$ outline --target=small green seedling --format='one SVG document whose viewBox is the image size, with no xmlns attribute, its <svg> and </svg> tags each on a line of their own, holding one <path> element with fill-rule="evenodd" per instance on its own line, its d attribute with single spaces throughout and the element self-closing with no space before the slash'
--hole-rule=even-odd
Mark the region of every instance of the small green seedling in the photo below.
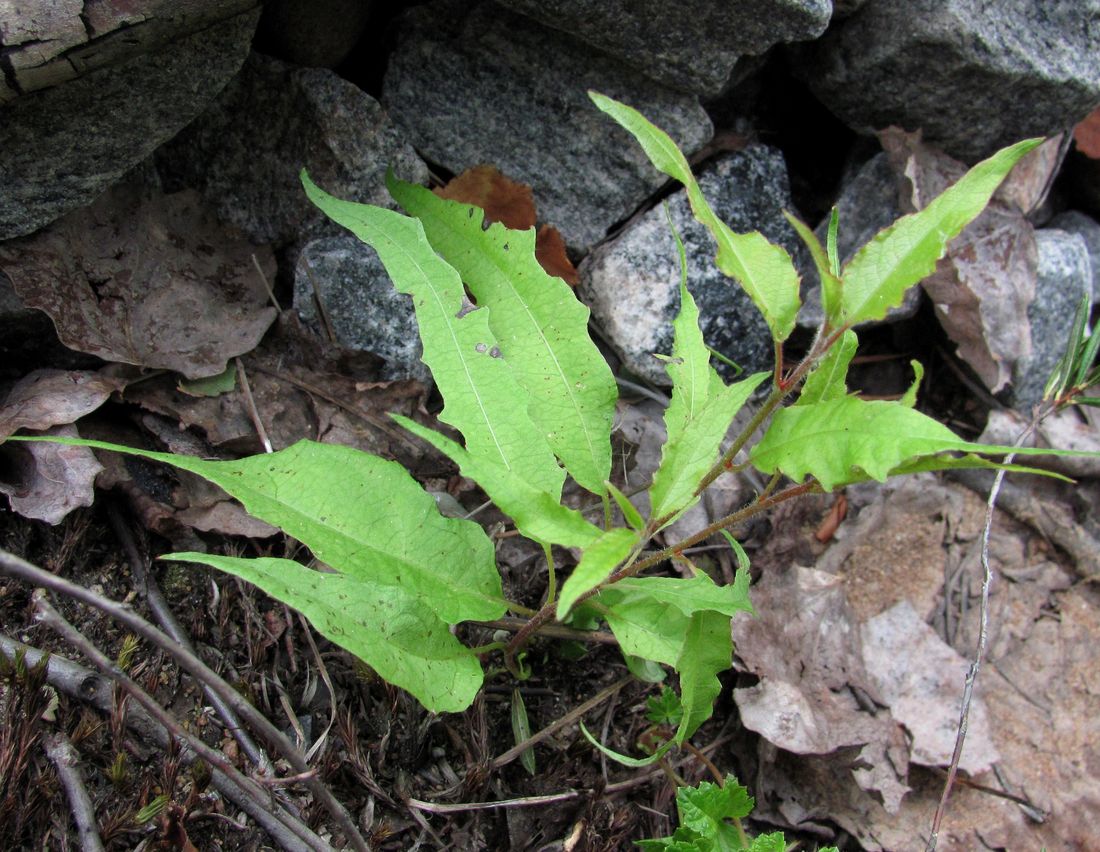
<svg viewBox="0 0 1100 852">
<path fill-rule="evenodd" d="M 921 212 L 903 217 L 866 244 L 842 269 L 836 261 L 834 224 L 827 249 L 793 216 L 821 277 L 824 320 L 805 359 L 786 365 L 781 353 L 800 306 L 798 275 L 787 252 L 757 233 L 735 234 L 709 207 L 684 156 L 668 136 L 627 105 L 592 92 L 594 103 L 635 137 L 658 169 L 685 185 L 692 210 L 717 242 L 716 265 L 747 291 L 772 331 L 776 368 L 727 385 L 713 367 L 684 274 L 671 356 L 666 362 L 672 388 L 661 461 L 648 490 L 650 513 L 644 517 L 610 482 L 616 381 L 588 333 L 589 311 L 562 280 L 546 274 L 534 258 L 534 232 L 483 224 L 482 211 L 388 176 L 389 192 L 409 214 L 333 198 L 302 174 L 306 194 L 319 208 L 376 250 L 398 290 L 412 297 L 427 363 L 446 404 L 438 417 L 462 435 L 461 442 L 395 414 L 395 421 L 454 461 L 534 543 L 576 550 L 580 562 L 536 613 L 504 596 L 490 536 L 475 522 L 443 517 L 431 496 L 397 463 L 348 448 L 305 441 L 271 454 L 232 461 L 213 461 L 79 440 L 66 441 L 160 460 L 206 478 L 236 497 L 251 514 L 283 529 L 333 570 L 323 573 L 287 559 L 179 553 L 164 558 L 206 564 L 251 583 L 305 615 L 316 629 L 435 712 L 464 710 L 483 686 L 482 649 L 469 648 L 451 628 L 464 622 L 493 621 L 510 611 L 528 621 L 500 651 L 513 673 L 518 652 L 544 625 L 568 621 L 582 605 L 587 619 L 606 621 L 633 672 L 660 681 L 662 665 L 678 673 L 679 701 L 658 706 L 677 727 L 662 746 L 642 759 L 606 752 L 631 766 L 652 762 L 691 736 L 710 715 L 721 687 L 717 676 L 732 665 L 731 619 L 751 611 L 746 554 L 731 536 L 740 563 L 734 583 L 721 586 L 692 565 L 684 550 L 788 499 L 906 473 L 964 467 L 996 468 L 998 455 L 1037 452 L 968 442 L 914 408 L 917 384 L 899 401 L 867 401 L 849 393 L 844 380 L 858 341 L 853 326 L 882 317 L 933 269 L 949 241 L 981 212 L 1008 171 L 1041 140 L 1022 141 L 981 162 Z M 764 436 L 748 449 L 748 462 L 769 480 L 766 488 L 745 505 L 690 538 L 657 548 L 652 539 L 697 502 L 707 485 L 735 467 L 734 458 L 765 423 Z M 560 502 L 567 475 L 604 505 L 594 518 Z M 723 453 L 721 446 L 734 419 L 758 387 L 770 389 L 748 423 Z M 654 576 L 652 572 L 674 558 L 691 576 Z M 701 844 L 672 839 L 663 849 L 742 848 Z M 517 737 L 527 729 L 518 692 L 514 701 Z M 1082 356 L 1095 356 L 1095 340 L 1082 334 Z M 724 806 L 713 830 L 744 807 Z M 626 526 L 611 524 L 613 500 Z"/>
</svg>

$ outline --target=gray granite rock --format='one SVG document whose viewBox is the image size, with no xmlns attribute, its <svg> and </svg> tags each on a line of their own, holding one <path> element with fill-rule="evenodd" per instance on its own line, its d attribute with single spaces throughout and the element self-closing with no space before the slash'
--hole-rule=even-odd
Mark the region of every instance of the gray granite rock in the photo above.
<svg viewBox="0 0 1100 852">
<path fill-rule="evenodd" d="M 743 55 L 760 55 L 777 43 L 815 39 L 824 32 L 833 10 L 829 0 L 687 0 L 673 5 L 661 0 L 496 0 L 501 4 L 575 37 L 637 69 L 661 83 L 705 97 L 717 95 L 726 84 L 737 61 Z"/>
<path fill-rule="evenodd" d="M 1086 240 L 1077 234 L 1055 229 L 1037 230 L 1038 263 L 1035 299 L 1028 308 L 1028 318 L 1031 328 L 1031 354 L 1017 362 L 1014 371 L 1012 398 L 1013 406 L 1026 413 L 1041 400 L 1045 384 L 1058 361 L 1062 356 L 1071 330 L 1075 313 L 1083 294 L 1092 295 L 1092 272 Z"/>
<path fill-rule="evenodd" d="M 673 341 L 672 320 L 679 312 L 679 257 L 662 205 L 636 218 L 619 237 L 595 250 L 580 266 L 582 295 L 593 311 L 593 315 L 630 371 L 662 387 L 670 383 L 663 364 L 654 354 L 670 354 Z M 773 354 L 770 332 L 761 315 L 743 290 L 714 266 L 716 246 L 708 231 L 693 218 L 683 189 L 667 199 L 672 219 L 685 245 L 688 261 L 688 285 L 701 311 L 700 323 L 706 343 L 750 372 L 771 368 Z M 705 169 L 699 177 L 700 187 L 717 214 L 736 232 L 758 230 L 790 251 L 798 251 L 798 238 L 781 213 L 791 206 L 784 156 L 776 149 L 754 144 L 744 150 L 726 155 Z M 719 368 L 729 380 L 733 375 L 724 365 Z"/>
<path fill-rule="evenodd" d="M 836 203 L 838 214 L 838 253 L 842 267 L 863 245 L 871 240 L 880 230 L 890 225 L 904 213 L 899 202 L 896 176 L 885 153 L 879 153 L 866 162 L 843 187 Z M 820 292 L 820 280 L 812 263 L 806 267 L 802 285 L 803 305 L 798 318 L 799 325 L 806 328 L 816 328 L 823 319 Z M 894 322 L 911 318 L 920 307 L 921 291 L 918 286 L 908 291 L 901 305 L 888 311 L 884 322 Z M 829 220 L 827 216 L 814 231 L 823 245 L 826 245 Z"/>
<path fill-rule="evenodd" d="M 372 352 L 387 361 L 380 375 L 385 380 L 416 379 L 430 381 L 430 373 L 420 359 L 422 353 L 412 301 L 409 296 L 396 291 L 375 251 L 352 235 L 318 238 L 307 243 L 299 254 L 295 269 L 294 306 L 303 320 L 314 325 L 323 325 L 314 297 L 321 301 L 324 313 L 339 343 L 346 347 Z"/>
<path fill-rule="evenodd" d="M 651 165 L 633 138 L 595 108 L 585 93 L 589 87 L 630 103 L 670 134 L 689 153 L 699 149 L 712 135 L 712 125 L 696 98 L 669 90 L 561 33 L 491 4 L 470 4 L 445 0 L 411 10 L 385 76 L 383 102 L 423 156 L 456 173 L 478 164 L 493 164 L 509 177 L 532 186 L 540 219 L 557 227 L 571 247 L 584 251 L 603 237 L 610 226 L 623 219 L 666 180 Z"/>
<path fill-rule="evenodd" d="M 175 181 L 199 189 L 224 220 L 238 226 L 256 242 L 283 245 L 312 237 L 343 232 L 306 199 L 298 173 L 304 167 L 319 186 L 340 198 L 381 205 L 392 204 L 383 182 L 389 166 L 404 180 L 425 182 L 428 170 L 376 101 L 353 84 L 324 69 L 298 68 L 253 52 L 239 74 L 211 107 L 158 153 L 158 165 L 170 186 Z"/>
<path fill-rule="evenodd" d="M 1092 274 L 1092 297 L 1094 301 L 1100 300 L 1100 223 L 1086 214 L 1075 210 L 1068 210 L 1057 215 L 1049 223 L 1050 228 L 1057 229 L 1076 234 L 1083 238 L 1087 247 Z"/>
<path fill-rule="evenodd" d="M 971 163 L 1020 138 L 1050 134 L 1074 125 L 1100 101 L 1100 64 L 1095 58 L 1100 46 L 1100 0 L 1001 0 L 993 5 L 985 0 L 868 0 L 860 9 L 831 29 L 820 41 L 800 52 L 801 72 L 818 98 L 855 129 L 881 129 L 891 125 L 923 130 L 924 138 L 957 158 Z"/>
<path fill-rule="evenodd" d="M 202 111 L 238 69 L 246 56 L 259 13 L 256 9 L 199 29 L 176 31 L 173 40 L 104 67 L 98 67 L 64 83 L 24 94 L 0 108 L 0 240 L 29 234 L 67 212 L 86 205 Z"/>
</svg>

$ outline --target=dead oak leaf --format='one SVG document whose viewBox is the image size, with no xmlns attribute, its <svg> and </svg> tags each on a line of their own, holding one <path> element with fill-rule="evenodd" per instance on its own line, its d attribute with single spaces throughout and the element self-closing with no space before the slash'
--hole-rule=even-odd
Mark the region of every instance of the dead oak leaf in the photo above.
<svg viewBox="0 0 1100 852">
<path fill-rule="evenodd" d="M 473 205 L 483 209 L 486 223 L 498 222 L 511 229 L 526 230 L 535 227 L 537 217 L 532 188 L 507 177 L 491 165 L 478 165 L 466 170 L 444 186 L 435 190 L 436 195 L 446 199 Z M 564 240 L 555 227 L 543 224 L 536 234 L 536 259 L 548 274 L 561 278 L 573 287 L 580 281 L 577 271 L 568 257 Z"/>
<path fill-rule="evenodd" d="M 224 372 L 228 359 L 252 350 L 276 317 L 275 309 L 266 305 L 266 294 L 252 260 L 253 255 L 269 277 L 274 275 L 274 258 L 268 248 L 253 246 L 215 221 L 201 206 L 198 194 L 188 191 L 149 199 L 137 187 L 119 184 L 89 207 L 70 214 L 34 235 L 0 245 L 0 264 L 23 303 L 49 314 L 64 345 L 112 361 L 177 371 L 192 380 Z"/>
</svg>

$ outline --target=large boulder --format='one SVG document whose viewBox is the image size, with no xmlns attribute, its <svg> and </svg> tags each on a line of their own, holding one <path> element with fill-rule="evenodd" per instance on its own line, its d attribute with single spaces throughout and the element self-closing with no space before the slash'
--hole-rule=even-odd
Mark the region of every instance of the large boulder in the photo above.
<svg viewBox="0 0 1100 852">
<path fill-rule="evenodd" d="M 187 2 L 83 3 L 61 2 L 0 3 L 0 46 L 6 71 L 0 87 L 0 240 L 28 234 L 92 200 L 200 113 L 232 77 L 246 57 L 259 14 L 255 0 L 191 0 Z"/>
<path fill-rule="evenodd" d="M 306 197 L 298 176 L 303 167 L 320 187 L 341 198 L 379 205 L 391 203 L 383 179 L 391 166 L 400 178 L 414 182 L 426 182 L 427 169 L 377 101 L 360 89 L 327 69 L 296 67 L 253 52 L 239 74 L 210 108 L 158 154 L 158 166 L 170 186 L 176 182 L 199 189 L 221 218 L 241 228 L 253 241 L 281 245 L 303 242 L 312 237 L 345 233 L 329 221 Z"/>
<path fill-rule="evenodd" d="M 697 150 L 712 136 L 713 127 L 696 98 L 668 89 L 562 33 L 490 4 L 475 5 L 445 0 L 414 9 L 406 19 L 384 81 L 383 102 L 424 157 L 456 173 L 479 164 L 492 164 L 510 177 L 532 186 L 540 217 L 559 228 L 570 247 L 584 251 L 603 238 L 609 227 L 627 216 L 665 181 L 631 137 L 595 108 L 585 93 L 591 88 L 632 104 L 665 130 L 688 152 Z"/>
<path fill-rule="evenodd" d="M 777 43 L 814 39 L 823 33 L 833 12 L 830 0 L 688 0 L 672 5 L 662 0 L 497 0 L 502 4 L 585 42 L 639 70 L 661 83 L 706 97 L 718 94 L 729 80 L 740 56 L 761 54 Z"/>
<path fill-rule="evenodd" d="M 629 370 L 654 384 L 667 386 L 670 382 L 663 363 L 655 355 L 670 355 L 673 342 L 672 321 L 679 312 L 680 257 L 662 205 L 636 218 L 616 239 L 597 248 L 581 265 L 581 291 L 595 318 Z M 748 372 L 771 369 L 773 357 L 772 335 L 758 310 L 739 285 L 715 267 L 716 245 L 708 230 L 694 219 L 684 189 L 668 198 L 669 215 L 685 246 L 688 268 L 688 285 L 701 311 L 700 325 L 707 344 Z M 756 230 L 797 255 L 800 251 L 798 238 L 781 212 L 791 208 L 788 178 L 782 153 L 768 146 L 754 145 L 724 156 L 703 170 L 699 177 L 700 188 L 717 215 L 736 232 Z M 718 368 L 730 379 L 733 374 L 723 365 Z"/>
<path fill-rule="evenodd" d="M 963 161 L 973 162 L 1021 138 L 1055 133 L 1072 126 L 1100 102 L 1100 0 L 1004 0 L 992 5 L 984 0 L 868 0 L 858 11 L 831 29 L 821 40 L 799 52 L 801 72 L 815 93 L 832 111 L 857 130 L 881 129 L 891 125 L 923 131 L 924 139 Z"/>
</svg>

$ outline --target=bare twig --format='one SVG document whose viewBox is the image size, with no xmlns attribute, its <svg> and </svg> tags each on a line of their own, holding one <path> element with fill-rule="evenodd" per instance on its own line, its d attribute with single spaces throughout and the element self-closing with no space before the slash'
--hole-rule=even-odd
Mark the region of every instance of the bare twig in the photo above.
<svg viewBox="0 0 1100 852">
<path fill-rule="evenodd" d="M 926 852 L 934 852 L 938 842 L 938 836 L 951 791 L 956 778 L 967 731 L 975 683 L 985 656 L 988 636 L 988 621 L 990 592 L 994 579 L 994 573 L 989 556 L 989 545 L 996 503 L 1006 471 L 1002 467 L 996 473 L 988 498 L 984 525 L 982 530 L 980 555 L 983 574 L 979 613 L 979 630 L 975 655 L 966 674 L 960 716 L 954 748 L 940 800 L 934 815 L 930 835 L 926 845 Z M 1045 407 L 1036 411 L 1031 421 L 1018 437 L 1013 446 L 1019 447 L 1036 428 L 1046 412 Z M 1012 464 L 1016 454 L 1012 453 L 1005 456 L 1004 465 Z"/>
<path fill-rule="evenodd" d="M 282 313 L 282 309 L 276 297 L 268 279 L 261 266 L 254 252 L 251 256 L 252 263 L 258 274 L 268 296 L 277 313 Z"/>
<path fill-rule="evenodd" d="M 246 409 L 263 446 L 265 453 L 273 453 L 273 447 L 255 404 L 251 389 L 242 360 L 236 356 L 235 362 Z"/>
<path fill-rule="evenodd" d="M 593 630 L 580 630 L 562 625 L 548 624 L 539 628 L 538 635 L 560 639 L 614 645 L 618 645 L 618 640 L 610 632 Z M 515 633 L 522 629 L 527 623 L 527 619 L 511 617 L 503 617 L 497 620 L 469 622 L 490 629 L 501 629 Z"/>
<path fill-rule="evenodd" d="M 180 756 L 188 762 L 194 757 L 203 757 L 211 767 L 211 780 L 217 790 L 259 824 L 282 849 L 298 852 L 331 852 L 331 848 L 293 815 L 285 811 L 272 809 L 270 798 L 250 779 L 241 774 L 232 764 L 228 764 L 229 772 L 223 772 L 217 761 L 226 759 L 223 753 L 212 750 L 209 759 L 198 752 L 206 744 L 199 740 L 199 747 L 184 750 Z M 48 655 L 47 682 L 58 691 L 89 704 L 105 714 L 113 713 L 114 699 L 112 681 L 58 654 Z M 167 748 L 171 737 L 177 734 L 156 723 L 140 703 L 127 709 L 126 724 L 144 740 Z M 28 665 L 37 665 L 47 654 L 43 651 L 0 634 L 0 652 L 12 659 L 18 653 L 24 654 Z M 179 736 L 190 744 L 187 733 L 181 730 Z"/>
<path fill-rule="evenodd" d="M 127 554 L 135 580 L 149 607 L 166 633 L 189 652 L 196 652 L 188 636 L 176 619 L 146 561 L 139 550 L 132 534 L 116 505 L 112 503 L 108 505 L 108 517 L 112 527 Z M 271 764 L 267 757 L 244 728 L 236 712 L 204 681 L 201 686 L 208 700 L 245 753 L 262 775 L 273 775 Z"/>
<path fill-rule="evenodd" d="M 86 852 L 103 852 L 104 848 L 98 832 L 94 806 L 87 792 L 78 766 L 80 758 L 68 738 L 60 731 L 49 736 L 46 742 L 46 753 L 53 764 L 68 798 L 72 815 L 77 827 L 80 840 L 80 848 Z"/>
<path fill-rule="evenodd" d="M 36 586 L 42 586 L 96 608 L 109 615 L 174 658 L 180 666 L 199 681 L 208 682 L 237 713 L 283 755 L 298 774 L 308 772 L 310 768 L 299 751 L 270 721 L 195 655 L 182 648 L 162 632 L 134 613 L 130 608 L 48 572 L 8 552 L 0 550 L 0 571 Z M 369 848 L 356 827 L 355 822 L 326 785 L 316 778 L 308 777 L 304 782 L 310 791 L 332 816 L 353 846 L 360 852 L 368 852 Z"/>
</svg>

